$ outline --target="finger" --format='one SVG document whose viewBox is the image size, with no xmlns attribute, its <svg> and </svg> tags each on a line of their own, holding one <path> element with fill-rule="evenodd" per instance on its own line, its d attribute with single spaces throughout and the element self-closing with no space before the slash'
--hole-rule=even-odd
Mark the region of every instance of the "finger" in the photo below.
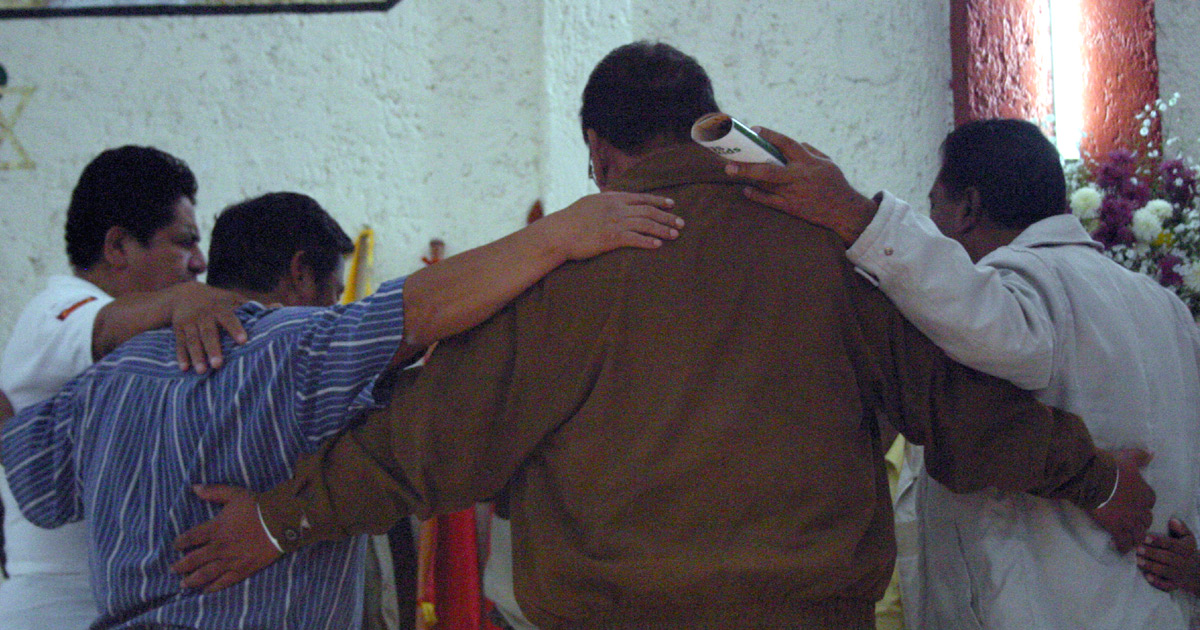
<svg viewBox="0 0 1200 630">
<path fill-rule="evenodd" d="M 767 184 L 783 184 L 792 181 L 794 177 L 787 167 L 769 163 L 754 163 L 729 162 L 724 166 L 727 174 Z"/>
<path fill-rule="evenodd" d="M 789 163 L 795 160 L 809 157 L 810 154 L 796 141 L 785 135 L 765 127 L 757 127 L 757 133 L 765 140 L 779 149 L 782 154 L 786 157 Z"/>
<path fill-rule="evenodd" d="M 1179 568 L 1168 563 L 1159 562 L 1143 557 L 1139 556 L 1137 560 L 1137 564 L 1144 574 L 1157 576 L 1165 580 L 1175 581 L 1179 579 L 1180 573 Z"/>
<path fill-rule="evenodd" d="M 663 225 L 678 228 L 682 228 L 685 223 L 683 219 L 676 215 L 651 206 L 641 205 L 630 206 L 631 215 L 648 219 Z"/>
<path fill-rule="evenodd" d="M 214 561 L 203 564 L 192 571 L 186 573 L 180 584 L 185 588 L 201 588 L 205 587 L 224 575 L 228 571 L 228 567 L 221 561 Z"/>
<path fill-rule="evenodd" d="M 1166 564 L 1175 564 L 1184 558 L 1183 554 L 1177 553 L 1173 551 L 1147 545 L 1139 545 L 1138 550 L 1138 562 L 1141 563 L 1143 559 L 1147 563 L 1159 565 Z"/>
<path fill-rule="evenodd" d="M 1148 550 L 1154 550 L 1172 554 L 1182 557 L 1190 555 L 1194 549 L 1183 540 L 1157 536 L 1152 534 L 1145 539 L 1143 546 Z"/>
<path fill-rule="evenodd" d="M 173 543 L 174 548 L 179 551 L 184 551 L 207 544 L 212 540 L 218 527 L 214 521 L 209 521 L 193 527 L 178 536 Z"/>
<path fill-rule="evenodd" d="M 1153 455 L 1149 451 L 1139 448 L 1128 448 L 1120 451 L 1124 458 L 1134 465 L 1139 469 L 1144 468 L 1153 459 Z"/>
<path fill-rule="evenodd" d="M 220 368 L 223 363 L 223 355 L 220 340 L 220 334 L 215 320 L 211 321 L 204 321 L 198 325 L 198 332 L 200 339 L 202 349 L 206 357 L 207 364 L 215 370 Z"/>
<path fill-rule="evenodd" d="M 652 194 L 646 193 L 619 193 L 622 200 L 629 205 L 641 205 L 650 206 L 667 209 L 674 207 L 675 203 L 673 199 Z"/>
<path fill-rule="evenodd" d="M 1140 521 L 1129 531 L 1130 543 L 1130 549 L 1131 549 L 1146 538 L 1151 523 L 1148 518 L 1144 522 Z"/>
<path fill-rule="evenodd" d="M 175 328 L 176 338 L 176 349 L 177 361 L 181 370 L 182 371 L 186 371 L 191 367 L 186 348 L 186 340 L 179 328 Z"/>
<path fill-rule="evenodd" d="M 212 593 L 233 586 L 250 575 L 242 575 L 232 571 L 227 572 L 203 589 L 205 593 Z"/>
<path fill-rule="evenodd" d="M 171 565 L 171 571 L 185 576 L 190 575 L 204 566 L 214 562 L 222 561 L 222 554 L 217 549 L 216 543 L 211 543 L 193 548 Z M 178 547 L 180 538 L 175 542 Z"/>
<path fill-rule="evenodd" d="M 618 242 L 621 247 L 632 247 L 646 249 L 655 249 L 661 247 L 662 241 L 658 239 L 640 234 L 630 231 L 626 231 L 618 235 Z"/>
<path fill-rule="evenodd" d="M 621 222 L 621 224 L 625 230 L 649 236 L 665 239 L 674 239 L 678 237 L 679 231 L 669 226 L 654 221 L 647 218 L 637 217 L 628 217 Z"/>
<path fill-rule="evenodd" d="M 242 489 L 232 486 L 217 484 L 210 485 L 193 485 L 193 492 L 202 500 L 223 505 L 235 499 Z"/>
<path fill-rule="evenodd" d="M 788 206 L 785 198 L 780 195 L 766 192 L 756 188 L 746 186 L 743 190 L 743 194 L 751 200 L 760 204 L 782 211 L 786 211 Z"/>
<path fill-rule="evenodd" d="M 1159 576 L 1148 573 L 1143 573 L 1144 577 L 1150 585 L 1159 590 L 1167 592 L 1174 591 L 1177 587 L 1174 583 Z"/>
<path fill-rule="evenodd" d="M 1113 536 L 1113 541 L 1117 551 L 1121 554 L 1128 552 L 1134 545 L 1135 538 L 1128 533 L 1128 531 L 1123 531 Z"/>
<path fill-rule="evenodd" d="M 193 325 L 186 325 L 182 327 L 185 344 L 192 366 L 198 375 L 207 372 L 207 364 L 199 331 Z"/>
<path fill-rule="evenodd" d="M 216 316 L 217 324 L 239 344 L 245 344 L 248 339 L 248 335 L 242 323 L 234 313 L 229 311 L 220 311 Z"/>
<path fill-rule="evenodd" d="M 1169 520 L 1168 527 L 1169 532 L 1174 538 L 1183 539 L 1194 539 L 1193 533 L 1183 521 L 1174 518 Z M 1196 545 L 1193 541 L 1192 546 Z"/>
<path fill-rule="evenodd" d="M 807 143 L 801 143 L 801 147 L 811 154 L 817 157 L 826 160 L 831 159 L 825 154 L 811 145 Z"/>
</svg>

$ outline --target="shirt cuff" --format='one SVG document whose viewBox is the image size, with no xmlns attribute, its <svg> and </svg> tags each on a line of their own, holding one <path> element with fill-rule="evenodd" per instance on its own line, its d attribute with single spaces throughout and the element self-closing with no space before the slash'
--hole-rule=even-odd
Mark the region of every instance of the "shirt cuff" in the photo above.
<svg viewBox="0 0 1200 630">
<path fill-rule="evenodd" d="M 283 554 L 284 550 L 281 546 L 276 538 L 274 537 L 264 521 L 261 508 L 256 501 L 256 510 L 260 525 L 261 525 L 265 534 L 277 551 Z"/>
</svg>

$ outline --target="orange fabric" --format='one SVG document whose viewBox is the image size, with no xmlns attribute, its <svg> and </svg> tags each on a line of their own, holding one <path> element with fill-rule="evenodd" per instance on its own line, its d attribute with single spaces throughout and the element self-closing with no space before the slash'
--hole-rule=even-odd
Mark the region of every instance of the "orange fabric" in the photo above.
<svg viewBox="0 0 1200 630">
<path fill-rule="evenodd" d="M 73 312 L 84 305 L 96 300 L 98 298 L 91 296 L 82 300 L 63 310 L 57 317 L 58 320 L 63 321 Z"/>
</svg>

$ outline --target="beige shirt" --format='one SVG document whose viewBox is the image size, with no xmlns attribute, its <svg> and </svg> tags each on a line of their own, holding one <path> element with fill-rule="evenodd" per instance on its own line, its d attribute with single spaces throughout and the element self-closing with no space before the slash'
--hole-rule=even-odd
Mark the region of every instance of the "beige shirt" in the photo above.
<svg viewBox="0 0 1200 630">
<path fill-rule="evenodd" d="M 1200 333 L 1184 303 L 1149 277 L 1126 270 L 1103 255 L 1074 215 L 1062 214 L 1033 223 L 1012 241 L 973 264 L 960 244 L 940 234 L 931 221 L 888 194 L 873 221 L 848 252 L 849 259 L 878 280 L 880 287 L 929 338 L 963 363 L 1031 389 L 1040 401 L 1082 415 L 1097 443 L 1107 448 L 1141 447 L 1155 455 L 1142 474 L 1157 493 L 1153 531 L 1163 532 L 1170 517 L 1196 523 L 1200 476 Z M 1106 534 L 1075 506 L 997 490 L 957 496 L 933 480 L 922 481 L 919 509 L 923 559 L 923 627 L 1053 630 L 1184 629 L 1187 616 L 1176 597 L 1152 588 L 1141 575 L 1133 554 L 1118 554 Z"/>
</svg>

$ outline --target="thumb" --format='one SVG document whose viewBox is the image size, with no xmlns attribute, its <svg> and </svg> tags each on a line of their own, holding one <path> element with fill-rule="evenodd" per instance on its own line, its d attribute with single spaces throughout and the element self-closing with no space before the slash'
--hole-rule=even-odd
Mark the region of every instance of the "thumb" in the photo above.
<svg viewBox="0 0 1200 630">
<path fill-rule="evenodd" d="M 202 500 L 223 505 L 233 500 L 242 489 L 225 485 L 192 485 L 193 492 Z"/>
<path fill-rule="evenodd" d="M 1186 538 L 1192 535 L 1192 533 L 1185 523 L 1178 519 L 1172 518 L 1168 524 L 1168 529 L 1173 538 Z"/>
<path fill-rule="evenodd" d="M 809 153 L 821 159 L 829 160 L 829 156 L 807 143 L 801 143 L 801 147 Z"/>
<path fill-rule="evenodd" d="M 806 157 L 808 157 L 808 153 L 798 142 L 787 136 L 765 127 L 755 127 L 756 132 L 765 140 L 777 148 L 785 157 L 789 162 Z"/>
<path fill-rule="evenodd" d="M 1152 453 L 1140 448 L 1123 448 L 1112 451 L 1112 455 L 1119 466 L 1133 466 L 1138 469 L 1145 467 L 1153 458 Z"/>
<path fill-rule="evenodd" d="M 1143 468 L 1151 462 L 1153 458 L 1153 454 L 1146 450 L 1139 448 L 1128 449 L 1130 454 L 1130 461 L 1140 469 Z"/>
</svg>

